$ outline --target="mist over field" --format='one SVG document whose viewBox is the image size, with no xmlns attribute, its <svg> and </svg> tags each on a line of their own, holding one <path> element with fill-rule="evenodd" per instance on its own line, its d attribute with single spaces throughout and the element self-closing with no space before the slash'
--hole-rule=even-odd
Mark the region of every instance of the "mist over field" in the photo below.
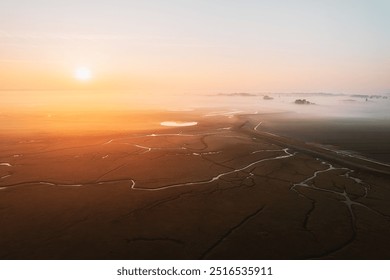
<svg viewBox="0 0 390 280">
<path fill-rule="evenodd" d="M 360 94 L 293 93 L 189 93 L 179 94 L 150 92 L 146 93 L 119 91 L 49 91 L 0 91 L 1 104 L 0 109 L 2 113 L 49 112 L 53 114 L 65 111 L 88 112 L 98 111 L 123 112 L 137 110 L 191 110 L 205 108 L 209 109 L 216 108 L 223 108 L 241 113 L 295 112 L 299 114 L 323 117 L 345 117 L 390 119 L 390 94 L 374 94 L 370 95 Z M 296 104 L 295 100 L 306 100 L 313 104 Z"/>
<path fill-rule="evenodd" d="M 37 1 L 13 0 L 0 2 L 0 260 L 95 260 L 205 260 L 390 259 L 390 78 L 390 0 L 273 1 L 235 0 L 194 1 L 163 0 L 134 1 L 98 0 Z"/>
</svg>

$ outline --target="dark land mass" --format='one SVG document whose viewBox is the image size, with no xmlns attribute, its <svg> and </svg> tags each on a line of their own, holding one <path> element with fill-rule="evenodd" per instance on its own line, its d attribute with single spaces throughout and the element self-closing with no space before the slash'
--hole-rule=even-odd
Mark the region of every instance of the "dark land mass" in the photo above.
<svg viewBox="0 0 390 280">
<path fill-rule="evenodd" d="M 343 155 L 300 140 L 305 133 L 305 126 L 296 125 L 296 138 L 274 135 L 269 132 L 284 131 L 272 115 L 244 115 L 231 118 L 224 116 L 206 117 L 201 111 L 189 113 L 157 113 L 138 118 L 137 125 L 132 126 L 126 117 L 111 130 L 105 129 L 91 133 L 83 131 L 18 132 L 9 129 L 1 133 L 0 162 L 0 259 L 390 259 L 390 208 L 389 167 L 359 158 Z M 165 128 L 159 127 L 159 122 L 167 120 L 198 121 L 198 126 Z M 348 131 L 343 134 L 337 133 L 340 142 L 351 138 Z M 318 128 L 318 142 L 322 143 L 324 133 Z M 313 129 L 317 125 L 313 122 L 306 129 Z M 285 118 L 287 124 L 291 119 Z"/>
<path fill-rule="evenodd" d="M 303 118 L 291 113 L 283 113 L 281 114 L 270 114 L 264 115 L 263 120 L 262 129 L 269 132 L 291 138 L 323 145 L 333 149 L 349 151 L 353 154 L 360 154 L 369 158 L 390 164 L 390 121 L 386 119 L 338 118 Z"/>
</svg>

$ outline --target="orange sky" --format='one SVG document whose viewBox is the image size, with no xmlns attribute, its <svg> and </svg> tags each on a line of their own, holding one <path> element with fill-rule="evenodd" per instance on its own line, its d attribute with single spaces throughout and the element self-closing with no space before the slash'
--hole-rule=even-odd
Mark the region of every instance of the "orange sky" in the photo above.
<svg viewBox="0 0 390 280">
<path fill-rule="evenodd" d="M 277 1 L 273 4 L 266 1 L 146 1 L 105 1 L 71 0 L 61 3 L 54 1 L 29 1 L 17 0 L 0 2 L 0 89 L 87 89 L 157 91 L 202 91 L 206 92 L 233 91 L 248 91 L 265 92 L 292 91 L 366 93 L 390 91 L 390 69 L 390 36 L 387 27 L 390 23 L 385 11 L 390 9 L 388 1 L 354 1 L 352 7 L 348 1 L 329 1 L 315 4 L 311 1 Z M 74 70 L 81 66 L 90 68 L 93 78 L 86 83 L 74 79 Z"/>
</svg>

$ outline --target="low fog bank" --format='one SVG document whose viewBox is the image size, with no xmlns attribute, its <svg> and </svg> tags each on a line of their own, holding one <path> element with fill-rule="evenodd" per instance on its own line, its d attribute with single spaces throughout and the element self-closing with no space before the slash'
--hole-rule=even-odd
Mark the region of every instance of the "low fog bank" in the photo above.
<svg viewBox="0 0 390 280">
<path fill-rule="evenodd" d="M 390 164 L 390 95 L 375 95 L 369 96 L 359 95 L 323 94 L 269 94 L 249 95 L 241 94 L 221 94 L 208 96 L 211 104 L 225 105 L 233 111 L 238 110 L 248 113 L 257 113 L 256 119 L 261 122 L 261 130 L 329 148 L 333 150 L 341 150 L 349 154 L 354 154 L 385 163 Z"/>
<path fill-rule="evenodd" d="M 353 95 L 314 93 L 269 93 L 265 94 L 243 93 L 198 94 L 190 93 L 175 94 L 167 93 L 154 93 L 95 91 L 0 91 L 0 118 L 1 132 L 8 132 L 55 131 L 55 132 L 96 130 L 101 131 L 120 131 L 129 129 L 138 130 L 161 127 L 160 123 L 166 121 L 182 121 L 197 122 L 206 119 L 212 121 L 216 115 L 229 118 L 235 115 L 256 114 L 255 119 L 262 122 L 261 129 L 269 132 L 323 145 L 330 145 L 340 149 L 357 151 L 371 158 L 390 163 L 390 95 Z"/>
<path fill-rule="evenodd" d="M 79 112 L 118 111 L 153 110 L 166 110 L 189 111 L 197 109 L 215 110 L 219 108 L 246 113 L 262 113 L 293 112 L 303 116 L 326 118 L 336 117 L 357 118 L 371 118 L 390 119 L 390 94 L 356 95 L 317 93 L 234 93 L 203 94 L 185 93 L 177 94 L 152 92 L 144 93 L 129 91 L 118 91 L 114 92 L 108 91 L 0 91 L 0 113 L 14 113 L 35 111 L 51 114 L 61 111 Z"/>
<path fill-rule="evenodd" d="M 235 109 L 240 109 L 246 112 L 269 113 L 288 112 L 296 114 L 296 117 L 325 118 L 340 118 L 385 119 L 390 119 L 390 94 L 374 95 L 352 95 L 336 94 L 314 93 L 279 93 L 257 94 L 235 93 L 237 94 L 220 94 L 208 96 L 209 104 L 217 104 Z"/>
</svg>

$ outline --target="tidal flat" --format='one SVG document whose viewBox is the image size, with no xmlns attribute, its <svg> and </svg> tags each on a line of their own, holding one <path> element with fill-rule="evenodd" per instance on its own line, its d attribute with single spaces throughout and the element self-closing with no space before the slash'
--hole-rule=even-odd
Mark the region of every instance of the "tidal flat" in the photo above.
<svg viewBox="0 0 390 280">
<path fill-rule="evenodd" d="M 390 241 L 388 237 L 390 226 L 390 170 L 388 166 L 345 155 L 305 141 L 301 138 L 278 134 L 278 127 L 272 130 L 272 116 L 268 114 L 228 114 L 222 109 L 218 114 L 206 109 L 180 112 L 147 112 L 117 116 L 114 123 L 90 118 L 84 123 L 66 125 L 65 117 L 52 117 L 43 124 L 40 119 L 28 118 L 29 130 L 7 128 L 1 131 L 0 162 L 0 259 L 389 259 Z M 197 123 L 192 126 L 164 127 L 159 123 L 171 121 Z M 94 122 L 100 125 L 97 130 L 88 130 Z M 283 122 L 283 116 L 279 115 L 274 121 Z"/>
</svg>

